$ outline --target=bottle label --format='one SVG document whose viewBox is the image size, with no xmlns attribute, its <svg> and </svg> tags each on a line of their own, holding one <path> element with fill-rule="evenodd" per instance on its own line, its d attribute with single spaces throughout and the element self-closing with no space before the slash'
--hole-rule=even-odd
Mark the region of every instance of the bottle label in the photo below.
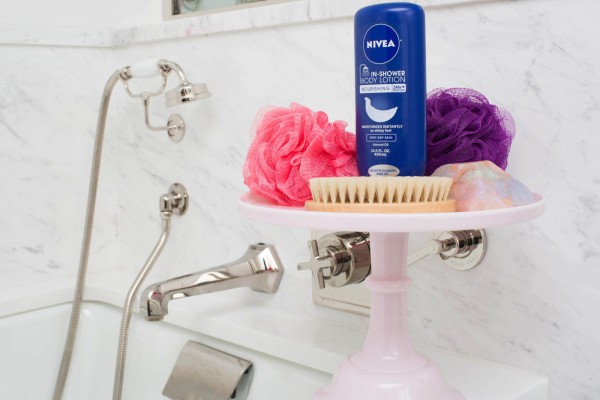
<svg viewBox="0 0 600 400">
<path fill-rule="evenodd" d="M 370 167 L 368 171 L 369 175 L 372 176 L 396 176 L 400 174 L 400 170 L 394 166 L 390 165 L 382 164 L 378 164 L 380 165 L 375 165 Z"/>
</svg>

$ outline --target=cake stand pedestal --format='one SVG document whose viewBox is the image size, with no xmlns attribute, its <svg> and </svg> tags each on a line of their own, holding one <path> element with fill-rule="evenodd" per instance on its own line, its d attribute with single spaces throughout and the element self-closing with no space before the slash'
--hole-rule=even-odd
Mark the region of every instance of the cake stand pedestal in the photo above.
<svg viewBox="0 0 600 400">
<path fill-rule="evenodd" d="M 421 232 L 480 229 L 522 222 L 542 215 L 544 210 L 544 200 L 536 194 L 536 202 L 525 206 L 486 211 L 425 214 L 375 214 L 319 212 L 307 211 L 301 208 L 276 206 L 263 199 L 247 193 L 239 197 L 238 208 L 242 216 L 260 222 L 293 227 L 370 232 L 371 273 L 366 280 L 366 286 L 371 294 L 371 308 L 368 332 L 361 350 L 344 361 L 330 383 L 316 393 L 314 400 L 465 400 L 464 396 L 446 382 L 437 366 L 428 359 L 415 351 L 408 332 L 407 315 L 407 292 L 410 286 L 410 279 L 406 274 L 409 232 Z"/>
</svg>

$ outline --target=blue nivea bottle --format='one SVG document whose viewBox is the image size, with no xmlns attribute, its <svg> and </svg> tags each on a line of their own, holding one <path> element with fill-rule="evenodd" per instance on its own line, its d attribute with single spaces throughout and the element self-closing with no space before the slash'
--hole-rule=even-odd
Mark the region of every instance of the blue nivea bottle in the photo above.
<svg viewBox="0 0 600 400">
<path fill-rule="evenodd" d="M 355 66 L 357 162 L 360 175 L 367 176 L 377 175 L 390 176 L 419 176 L 424 174 L 426 161 L 426 114 L 425 21 L 423 9 L 418 5 L 410 3 L 388 3 L 373 5 L 360 9 L 355 16 Z"/>
</svg>

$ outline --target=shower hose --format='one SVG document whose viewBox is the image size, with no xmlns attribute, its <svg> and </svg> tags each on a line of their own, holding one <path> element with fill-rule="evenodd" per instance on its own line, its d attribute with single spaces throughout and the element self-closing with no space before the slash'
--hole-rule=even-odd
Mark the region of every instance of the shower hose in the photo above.
<svg viewBox="0 0 600 400">
<path fill-rule="evenodd" d="M 79 319 L 85 286 L 94 219 L 102 151 L 106 123 L 106 119 L 112 91 L 115 85 L 121 78 L 120 71 L 115 71 L 106 83 L 103 93 L 99 112 L 90 178 L 84 232 L 80 256 L 80 261 L 74 297 L 66 341 L 64 347 L 63 354 L 53 396 L 53 400 L 61 400 L 69 371 L 73 351 L 78 329 Z"/>
<path fill-rule="evenodd" d="M 87 272 L 95 211 L 105 127 L 108 109 L 113 88 L 121 78 L 122 71 L 117 70 L 111 75 L 104 88 L 99 112 L 89 186 L 87 206 L 83 239 L 80 256 L 80 262 L 66 341 L 53 396 L 53 400 L 61 400 L 63 395 L 68 375 L 77 334 Z M 162 231 L 159 239 L 128 292 L 123 309 L 119 339 L 113 391 L 113 400 L 121 400 L 127 347 L 129 324 L 131 319 L 133 304 L 140 287 L 158 258 L 167 242 L 170 231 L 172 212 L 161 209 Z"/>
</svg>

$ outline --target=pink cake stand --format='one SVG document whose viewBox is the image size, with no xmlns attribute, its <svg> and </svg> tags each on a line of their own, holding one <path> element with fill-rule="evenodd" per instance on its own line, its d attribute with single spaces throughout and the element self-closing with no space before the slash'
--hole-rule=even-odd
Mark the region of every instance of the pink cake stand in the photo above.
<svg viewBox="0 0 600 400">
<path fill-rule="evenodd" d="M 370 214 L 319 212 L 307 211 L 301 208 L 277 206 L 247 192 L 241 196 L 238 203 L 238 209 L 242 216 L 258 222 L 294 227 L 317 229 L 359 231 L 370 232 L 371 272 L 365 283 L 371 294 L 370 322 L 366 339 L 361 350 L 344 361 L 330 383 L 316 393 L 314 400 L 465 400 L 464 396 L 447 383 L 434 363 L 414 350 L 408 331 L 406 303 L 410 280 L 406 274 L 408 242 L 409 232 L 425 232 L 490 228 L 522 222 L 539 217 L 544 211 L 544 200 L 536 194 L 536 202 L 525 206 L 487 211 L 419 214 Z"/>
</svg>

